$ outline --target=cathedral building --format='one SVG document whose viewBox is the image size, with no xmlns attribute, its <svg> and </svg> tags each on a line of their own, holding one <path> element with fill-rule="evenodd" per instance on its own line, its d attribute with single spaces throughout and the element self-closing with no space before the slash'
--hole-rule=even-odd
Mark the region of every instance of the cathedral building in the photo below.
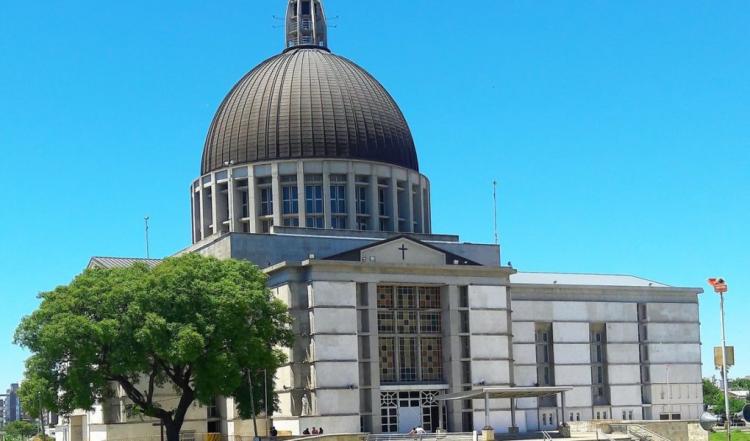
<svg viewBox="0 0 750 441">
<path fill-rule="evenodd" d="M 674 287 L 632 276 L 524 272 L 501 264 L 499 245 L 464 243 L 457 235 L 432 233 L 430 180 L 420 169 L 417 151 L 408 125 L 395 100 L 373 76 L 352 61 L 330 52 L 323 7 L 319 0 L 289 0 L 286 17 L 286 43 L 282 52 L 259 64 L 235 84 L 219 106 L 207 134 L 198 177 L 188 186 L 192 217 L 192 245 L 181 251 L 251 261 L 265 269 L 272 292 L 289 306 L 297 338 L 286 365 L 274 374 L 281 408 L 271 416 L 276 429 L 298 435 L 307 427 L 324 427 L 327 432 L 408 432 L 412 427 L 463 432 L 489 427 L 498 432 L 553 430 L 563 423 L 596 420 L 697 419 L 702 411 L 701 369 L 698 300 L 699 288 Z M 190 431 L 248 435 L 248 424 L 235 419 L 231 400 L 224 400 L 212 421 L 209 409 L 193 414 Z M 129 264 L 129 259 L 92 258 L 91 267 Z M 98 441 L 104 438 L 70 434 L 64 441 Z M 127 417 L 111 424 L 128 424 Z"/>
</svg>

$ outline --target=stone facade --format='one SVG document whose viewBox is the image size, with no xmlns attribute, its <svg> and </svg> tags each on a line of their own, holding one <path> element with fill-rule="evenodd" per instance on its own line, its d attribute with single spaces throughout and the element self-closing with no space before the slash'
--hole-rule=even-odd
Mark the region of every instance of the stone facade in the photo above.
<svg viewBox="0 0 750 441">
<path fill-rule="evenodd" d="M 701 289 L 672 287 L 630 276 L 519 273 L 499 264 L 498 246 L 460 243 L 458 237 L 424 235 L 371 237 L 365 232 L 338 232 L 276 228 L 272 235 L 228 234 L 184 251 L 257 261 L 259 254 L 274 257 L 265 264 L 272 292 L 290 306 L 299 338 L 289 354 L 290 363 L 276 374 L 282 410 L 273 416 L 275 426 L 298 434 L 306 427 L 322 425 L 336 431 L 401 431 L 414 422 L 433 430 L 440 424 L 452 431 L 479 429 L 484 425 L 484 400 L 449 402 L 441 409 L 434 397 L 482 386 L 572 386 L 565 396 L 565 416 L 560 400 L 527 398 L 516 401 L 516 423 L 520 431 L 555 429 L 561 422 L 598 420 L 697 419 L 702 409 L 697 295 Z M 425 310 L 426 316 L 440 321 L 439 333 L 398 332 L 399 315 L 422 319 L 422 309 L 400 309 L 394 297 L 393 306 L 383 307 L 378 291 L 390 287 L 434 288 L 439 294 L 438 310 Z M 440 375 L 424 381 L 418 374 L 394 377 L 382 364 L 395 363 L 394 370 L 413 368 L 399 365 L 401 341 L 432 342 L 439 335 Z M 511 402 L 490 399 L 490 424 L 501 432 L 511 425 Z M 302 415 L 302 396 L 308 401 L 310 413 Z M 547 333 L 548 344 L 541 344 L 539 336 Z"/>
</svg>

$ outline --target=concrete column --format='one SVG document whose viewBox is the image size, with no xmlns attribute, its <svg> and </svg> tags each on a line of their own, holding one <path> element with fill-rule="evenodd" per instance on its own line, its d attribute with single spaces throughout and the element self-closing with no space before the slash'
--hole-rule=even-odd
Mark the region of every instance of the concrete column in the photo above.
<svg viewBox="0 0 750 441">
<path fill-rule="evenodd" d="M 423 198 L 423 205 L 425 226 L 425 230 L 424 230 L 426 234 L 431 234 L 432 230 L 431 213 L 431 198 L 429 180 L 425 186 L 425 190 Z"/>
<path fill-rule="evenodd" d="M 411 173 L 409 173 L 406 178 L 406 231 L 410 233 L 414 233 L 414 194 L 412 191 L 412 185 L 415 183 L 412 180 Z"/>
<path fill-rule="evenodd" d="M 197 227 L 196 222 L 196 211 L 198 207 L 196 207 L 195 194 L 195 190 L 194 185 L 192 182 L 190 185 L 190 193 L 191 215 L 191 230 L 192 228 L 191 234 L 193 242 L 194 243 L 200 240 L 200 236 L 197 232 L 196 227 Z"/>
<path fill-rule="evenodd" d="M 330 199 L 331 201 L 330 192 L 330 171 L 328 162 L 324 162 L 322 167 L 323 175 L 323 202 L 324 224 L 324 229 L 330 229 L 332 223 L 331 214 Z"/>
<path fill-rule="evenodd" d="M 297 166 L 297 178 L 299 217 L 299 223 L 300 227 L 306 227 L 306 207 L 304 173 L 304 164 L 302 161 L 298 161 Z"/>
<path fill-rule="evenodd" d="M 205 230 L 204 209 L 205 202 L 204 199 L 204 191 L 202 177 L 198 187 L 199 211 L 200 233 L 200 239 L 205 238 Z"/>
<path fill-rule="evenodd" d="M 494 428 L 490 427 L 489 410 L 490 402 L 489 397 L 489 393 L 485 391 L 484 398 L 484 425 L 482 429 L 483 441 L 493 441 L 495 433 L 494 432 Z"/>
<path fill-rule="evenodd" d="M 211 223 L 213 226 L 212 230 L 213 234 L 219 233 L 220 229 L 218 219 L 219 219 L 218 212 L 218 199 L 219 195 L 217 190 L 217 186 L 215 173 L 211 173 L 211 178 L 212 186 L 211 184 L 212 203 L 212 207 L 211 214 L 212 218 Z"/>
<path fill-rule="evenodd" d="M 392 220 L 393 232 L 400 232 L 399 223 L 399 207 L 398 194 L 397 179 L 393 176 L 393 172 L 391 171 L 392 174 L 390 179 L 391 201 Z"/>
<path fill-rule="evenodd" d="M 257 189 L 257 183 L 254 174 L 254 168 L 251 164 L 248 168 L 248 213 L 250 220 L 250 233 L 256 233 L 259 231 L 258 218 L 257 214 L 258 212 L 257 202 L 258 198 Z"/>
<path fill-rule="evenodd" d="M 357 230 L 356 215 L 356 196 L 355 194 L 356 190 L 355 175 L 352 162 L 351 161 L 348 165 L 346 197 L 347 197 L 347 221 L 348 229 L 353 230 Z"/>
<path fill-rule="evenodd" d="M 561 424 L 567 421 L 565 414 L 566 413 L 565 398 L 565 392 L 561 392 L 560 394 L 561 398 L 561 412 L 562 414 L 560 419 L 559 420 Z"/>
<path fill-rule="evenodd" d="M 378 177 L 375 173 L 375 167 L 373 167 L 369 182 L 369 191 L 368 195 L 369 199 L 369 212 L 370 216 L 369 223 L 369 229 L 372 231 L 379 231 L 379 215 L 378 192 Z"/>
<path fill-rule="evenodd" d="M 420 227 L 420 231 L 425 234 L 427 234 L 427 229 L 425 221 L 424 198 L 425 193 L 424 188 L 422 184 L 422 180 L 420 175 L 420 183 L 418 189 L 418 197 L 419 203 L 418 208 L 419 210 L 417 219 Z"/>
<path fill-rule="evenodd" d="M 232 168 L 228 169 L 228 197 L 227 201 L 228 207 L 229 232 L 233 232 L 238 231 L 238 223 L 237 208 L 235 205 L 235 185 Z"/>
<path fill-rule="evenodd" d="M 369 340 L 370 350 L 371 393 L 372 425 L 372 429 L 373 433 L 382 433 L 379 409 L 380 409 L 380 382 L 379 359 L 378 329 L 377 324 L 377 283 L 367 283 L 368 301 L 368 317 L 370 325 L 370 336 Z"/>
<path fill-rule="evenodd" d="M 407 208 L 406 212 L 407 232 L 414 232 L 414 222 L 415 216 L 413 210 L 414 205 L 413 182 L 411 173 L 409 173 L 407 177 L 406 186 L 406 192 Z"/>
<path fill-rule="evenodd" d="M 273 225 L 278 226 L 283 225 L 282 219 L 281 206 L 282 206 L 281 201 L 282 196 L 281 191 L 281 186 L 278 167 L 278 163 L 272 163 L 272 177 L 273 211 Z"/>
</svg>

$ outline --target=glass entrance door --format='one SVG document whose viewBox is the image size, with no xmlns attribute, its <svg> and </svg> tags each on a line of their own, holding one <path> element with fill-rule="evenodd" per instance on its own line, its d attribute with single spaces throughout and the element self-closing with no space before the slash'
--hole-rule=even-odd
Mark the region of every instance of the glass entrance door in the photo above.
<svg viewBox="0 0 750 441">
<path fill-rule="evenodd" d="M 414 428 L 422 426 L 422 414 L 421 409 L 418 405 L 417 407 L 399 407 L 398 412 L 398 421 L 399 433 L 409 433 Z"/>
</svg>

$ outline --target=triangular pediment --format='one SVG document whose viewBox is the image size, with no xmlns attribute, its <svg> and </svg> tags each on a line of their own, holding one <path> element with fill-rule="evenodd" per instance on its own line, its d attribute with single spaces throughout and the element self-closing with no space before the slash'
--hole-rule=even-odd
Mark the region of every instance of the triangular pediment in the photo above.
<svg viewBox="0 0 750 441">
<path fill-rule="evenodd" d="M 406 237 L 401 237 L 393 240 L 378 243 L 371 246 L 363 248 L 360 252 L 360 257 L 363 262 L 394 264 L 425 265 L 445 265 L 446 261 L 446 253 Z"/>
<path fill-rule="evenodd" d="M 432 265 L 467 265 L 480 266 L 477 262 L 455 254 L 430 243 L 421 241 L 406 235 L 402 235 L 387 239 L 331 256 L 324 258 L 328 260 L 355 261 L 372 264 Z"/>
</svg>

